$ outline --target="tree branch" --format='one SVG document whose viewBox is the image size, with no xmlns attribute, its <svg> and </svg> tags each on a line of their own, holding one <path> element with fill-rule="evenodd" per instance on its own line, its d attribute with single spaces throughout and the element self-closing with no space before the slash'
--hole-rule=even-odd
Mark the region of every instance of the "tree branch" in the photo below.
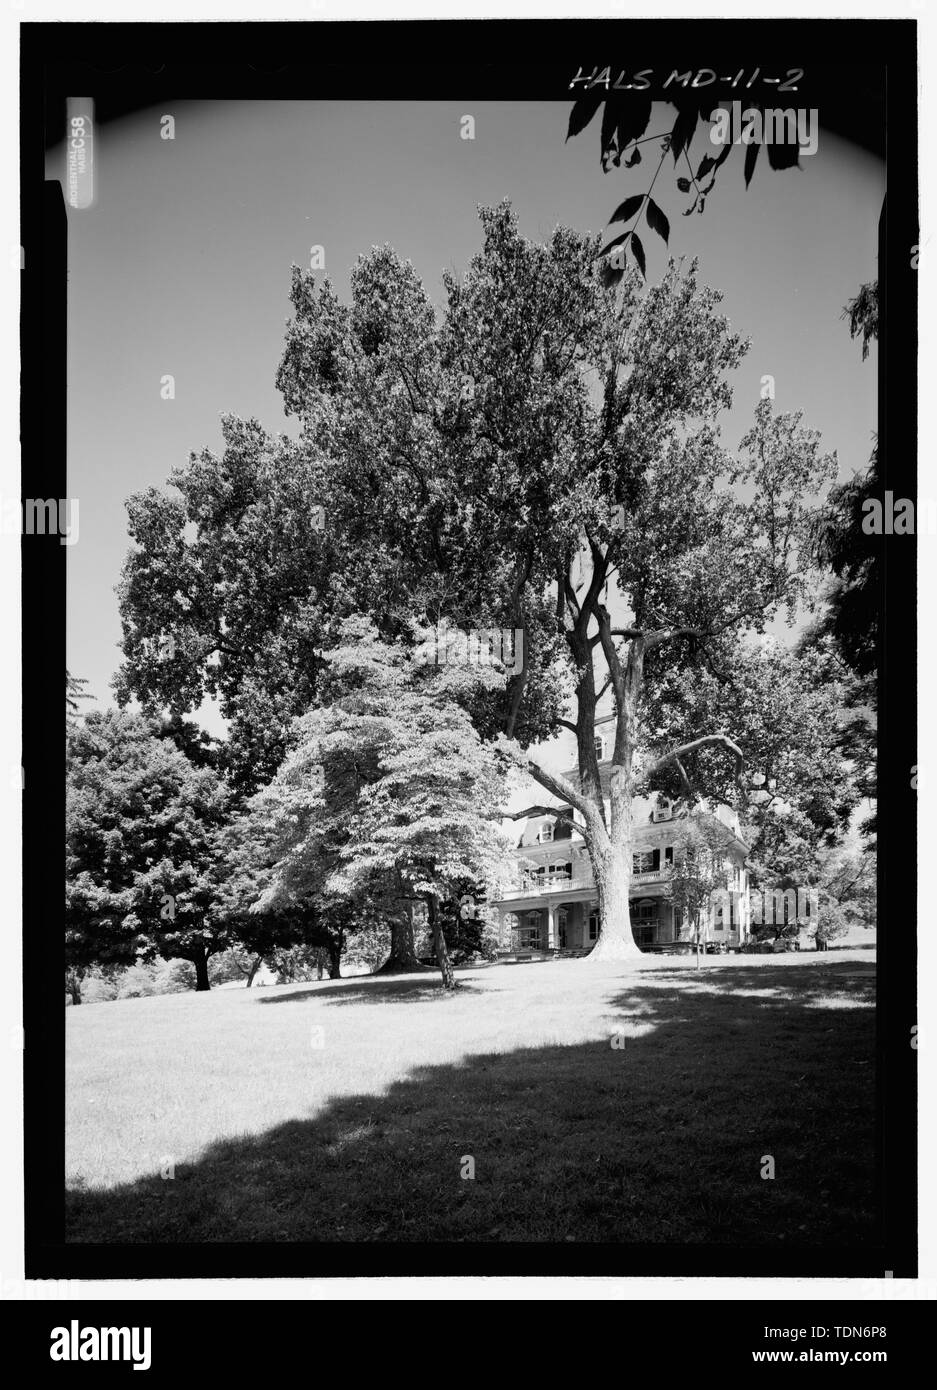
<svg viewBox="0 0 937 1390">
<path fill-rule="evenodd" d="M 726 734 L 711 734 L 689 742 L 669 752 L 652 764 L 642 775 L 642 781 L 647 781 L 672 762 L 681 760 L 685 755 L 704 747 L 720 745 L 733 754 L 736 760 L 735 779 L 741 791 L 741 774 L 744 763 L 744 757 L 740 749 Z"/>
<path fill-rule="evenodd" d="M 586 828 L 590 827 L 598 814 L 597 809 L 587 797 L 559 774 L 554 774 L 541 767 L 530 755 L 522 751 L 517 745 L 502 738 L 498 746 L 517 766 L 525 771 L 546 790 L 581 813 L 586 823 Z"/>
<path fill-rule="evenodd" d="M 552 816 L 557 823 L 567 824 L 582 834 L 583 826 L 569 815 L 560 811 L 555 807 L 544 805 L 533 805 L 516 812 L 506 813 L 506 818 L 514 821 L 535 816 Z"/>
</svg>

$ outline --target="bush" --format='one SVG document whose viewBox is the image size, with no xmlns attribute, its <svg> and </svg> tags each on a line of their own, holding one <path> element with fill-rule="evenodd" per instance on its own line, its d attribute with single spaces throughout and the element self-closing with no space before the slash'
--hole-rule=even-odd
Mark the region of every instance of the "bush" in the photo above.
<svg viewBox="0 0 937 1390">
<path fill-rule="evenodd" d="M 319 978 L 318 961 L 320 957 L 320 948 L 304 946 L 297 946 L 289 949 L 280 948 L 274 951 L 269 958 L 269 964 L 277 974 L 277 983 L 309 982 Z M 321 955 L 323 977 L 328 975 L 328 955 L 323 949 Z"/>
<path fill-rule="evenodd" d="M 835 902 L 829 901 L 821 906 L 817 927 L 813 934 L 817 949 L 821 950 L 826 948 L 830 942 L 846 933 L 852 924 L 847 910 Z"/>
<path fill-rule="evenodd" d="M 105 975 L 98 971 L 87 973 L 81 983 L 81 1003 L 94 1003 L 111 1001 L 118 997 L 118 984 L 111 974 Z"/>
<path fill-rule="evenodd" d="M 183 992 L 195 988 L 195 969 L 191 962 L 176 959 L 168 961 L 139 962 L 120 973 L 117 999 L 127 999 Z"/>
<path fill-rule="evenodd" d="M 213 987 L 234 981 L 245 985 L 256 957 L 256 953 L 251 953 L 240 949 L 235 948 L 210 956 L 208 964 L 209 983 Z"/>
</svg>

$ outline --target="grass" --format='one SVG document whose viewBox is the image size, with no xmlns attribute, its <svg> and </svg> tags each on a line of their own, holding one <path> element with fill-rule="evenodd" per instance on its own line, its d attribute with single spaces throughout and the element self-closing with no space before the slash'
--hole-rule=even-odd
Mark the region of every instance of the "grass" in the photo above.
<svg viewBox="0 0 937 1390">
<path fill-rule="evenodd" d="M 68 1009 L 67 1234 L 72 1241 L 588 1241 L 862 1246 L 877 1239 L 873 1199 L 873 965 L 868 951 L 810 956 L 706 958 L 699 973 L 684 960 L 644 958 L 639 967 L 571 961 L 496 967 L 460 973 L 460 989 L 447 998 L 430 975 L 168 996 Z M 760 1176 L 765 1154 L 774 1157 L 774 1181 Z M 466 1155 L 474 1160 L 474 1180 L 462 1179 Z"/>
</svg>

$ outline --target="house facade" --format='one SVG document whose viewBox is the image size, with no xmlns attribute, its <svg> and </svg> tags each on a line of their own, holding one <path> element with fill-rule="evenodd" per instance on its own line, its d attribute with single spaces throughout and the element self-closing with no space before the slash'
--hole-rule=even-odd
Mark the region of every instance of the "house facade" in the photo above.
<svg viewBox="0 0 937 1390">
<path fill-rule="evenodd" d="M 536 813 L 514 822 L 516 840 L 508 870 L 509 886 L 496 903 L 503 952 L 521 956 L 558 952 L 585 953 L 597 942 L 600 926 L 598 896 L 584 839 L 574 822 L 582 821 L 578 813 L 558 802 L 553 814 Z M 630 908 L 634 937 L 641 950 L 677 952 L 695 950 L 695 931 L 667 899 L 667 883 L 675 850 L 686 825 L 686 812 L 679 813 L 663 799 L 634 799 L 634 834 Z M 725 892 L 716 894 L 700 925 L 702 941 L 726 949 L 737 949 L 747 942 L 751 932 L 747 862 L 748 847 L 741 837 L 737 813 L 722 805 L 693 811 L 693 818 L 718 820 L 725 835 Z M 599 733 L 596 748 L 608 816 L 608 780 L 611 768 L 604 734 Z M 564 773 L 567 779 L 578 783 L 578 769 Z"/>
</svg>

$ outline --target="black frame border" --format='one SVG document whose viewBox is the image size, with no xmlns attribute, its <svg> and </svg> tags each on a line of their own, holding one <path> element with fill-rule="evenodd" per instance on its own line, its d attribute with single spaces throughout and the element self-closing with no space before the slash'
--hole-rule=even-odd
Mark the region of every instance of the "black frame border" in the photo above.
<svg viewBox="0 0 937 1390">
<path fill-rule="evenodd" d="M 918 244 L 917 29 L 912 20 L 667 20 L 663 19 L 119 24 L 21 24 L 22 373 L 21 426 L 24 496 L 66 497 L 66 331 L 67 223 L 60 184 L 45 182 L 45 151 L 69 95 L 95 95 L 99 122 L 167 99 L 548 99 L 569 103 L 568 82 L 580 66 L 697 68 L 719 62 L 812 68 L 844 106 L 842 133 L 874 145 L 880 113 L 860 102 L 867 70 L 884 69 L 887 194 L 880 230 L 879 436 L 883 487 L 916 499 L 917 288 L 912 256 Z M 879 912 L 887 905 L 893 934 L 879 930 L 877 1021 L 878 1091 L 877 1158 L 884 1234 L 881 1245 L 854 1249 L 565 1244 L 239 1244 L 132 1246 L 64 1243 L 64 1012 L 57 980 L 62 967 L 61 888 L 64 878 L 64 760 L 60 732 L 65 644 L 65 551 L 54 534 L 23 542 L 23 839 L 25 1269 L 27 1278 L 180 1278 L 494 1275 L 914 1278 L 917 1272 L 917 1053 L 911 1042 L 916 1015 L 916 867 L 906 854 L 916 835 L 916 794 L 910 783 L 916 756 L 916 553 L 905 538 L 882 537 L 885 583 L 879 646 Z"/>
</svg>

